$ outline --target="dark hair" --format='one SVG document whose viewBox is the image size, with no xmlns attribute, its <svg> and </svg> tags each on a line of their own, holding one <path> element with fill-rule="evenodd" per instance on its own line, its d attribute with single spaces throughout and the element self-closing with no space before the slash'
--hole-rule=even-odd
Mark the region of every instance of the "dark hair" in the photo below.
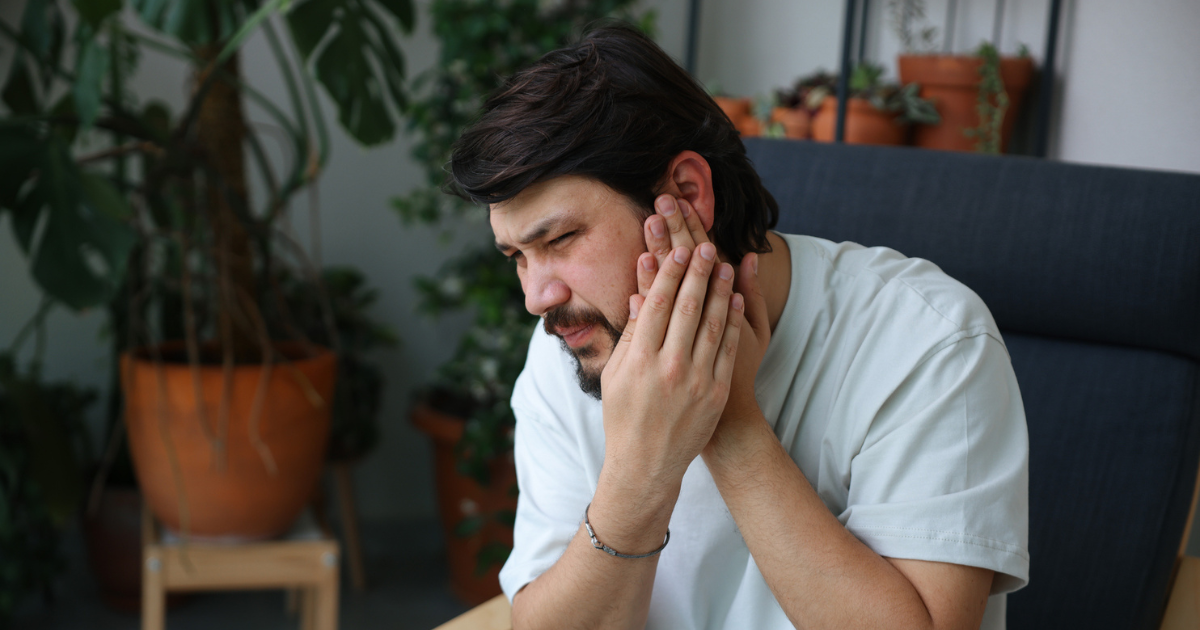
<svg viewBox="0 0 1200 630">
<path fill-rule="evenodd" d="M 569 174 L 590 177 L 625 195 L 649 214 L 672 159 L 686 149 L 704 156 L 711 168 L 715 203 L 713 239 L 722 252 L 736 263 L 747 253 L 770 251 L 766 232 L 778 222 L 778 204 L 762 184 L 732 123 L 698 83 L 646 36 L 627 24 L 610 24 L 589 32 L 578 44 L 548 53 L 531 66 L 513 75 L 485 104 L 479 119 L 456 141 L 450 162 L 451 190 L 477 203 L 494 204 L 511 199 L 532 184 Z"/>
</svg>

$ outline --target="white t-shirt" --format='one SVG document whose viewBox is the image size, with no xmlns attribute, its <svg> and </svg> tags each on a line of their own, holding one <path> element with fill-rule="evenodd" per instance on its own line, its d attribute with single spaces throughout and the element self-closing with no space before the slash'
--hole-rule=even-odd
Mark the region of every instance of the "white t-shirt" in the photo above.
<svg viewBox="0 0 1200 630">
<path fill-rule="evenodd" d="M 1003 629 L 1007 594 L 1028 581 L 1028 439 L 1022 402 L 1004 343 L 989 312 L 977 295 L 926 260 L 905 257 L 895 251 L 784 234 L 793 262 L 790 293 L 756 379 L 756 399 L 779 439 L 827 507 L 850 532 L 881 556 L 946 562 L 992 569 L 996 572 L 982 628 Z M 601 404 L 579 390 L 572 358 L 539 326 L 533 336 L 525 369 L 517 381 L 512 401 L 517 420 L 514 453 L 520 490 L 512 552 L 499 577 L 508 598 L 555 563 L 579 527 L 584 509 L 594 494 L 605 454 Z M 670 523 L 671 539 L 658 562 L 647 628 L 764 629 L 792 627 L 763 578 L 701 457 L 688 468 Z"/>
</svg>

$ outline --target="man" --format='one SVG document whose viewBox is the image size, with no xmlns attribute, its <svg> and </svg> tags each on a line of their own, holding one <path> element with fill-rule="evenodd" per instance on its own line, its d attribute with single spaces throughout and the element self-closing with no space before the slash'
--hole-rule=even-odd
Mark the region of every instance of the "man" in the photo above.
<svg viewBox="0 0 1200 630">
<path fill-rule="evenodd" d="M 979 298 L 929 263 L 888 250 L 773 233 L 778 205 L 762 187 L 732 126 L 702 89 L 648 39 L 626 26 L 605 27 L 510 78 L 456 145 L 450 168 L 458 191 L 488 206 L 497 245 L 517 266 L 529 311 L 543 318 L 511 401 L 517 418 L 515 453 L 520 491 L 514 549 L 501 574 L 516 628 L 956 628 L 1004 626 L 1005 594 L 1027 582 L 1027 437 L 1019 392 L 998 330 Z"/>
</svg>

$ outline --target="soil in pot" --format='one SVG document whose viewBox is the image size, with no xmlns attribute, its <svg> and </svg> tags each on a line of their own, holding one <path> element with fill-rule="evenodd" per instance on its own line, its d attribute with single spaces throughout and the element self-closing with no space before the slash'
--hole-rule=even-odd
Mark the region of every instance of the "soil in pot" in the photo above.
<svg viewBox="0 0 1200 630">
<path fill-rule="evenodd" d="M 122 355 L 121 370 L 129 440 L 139 484 L 150 509 L 163 525 L 176 533 L 184 530 L 180 512 L 187 510 L 187 532 L 192 538 L 243 541 L 272 538 L 286 531 L 311 499 L 325 461 L 336 372 L 336 356 L 321 347 L 310 354 L 301 344 L 280 343 L 277 347 L 284 359 L 273 365 L 260 392 L 265 367 L 257 364 L 235 365 L 227 403 L 227 420 L 222 421 L 223 371 L 220 364 L 203 360 L 198 367 L 201 406 L 197 400 L 192 368 L 186 363 L 183 343 L 167 343 L 160 348 L 162 363 L 157 366 L 145 349 Z"/>
<path fill-rule="evenodd" d="M 978 106 L 979 70 L 983 62 L 978 56 L 913 55 L 901 55 L 898 60 L 900 82 L 904 84 L 915 82 L 920 85 L 920 96 L 933 102 L 942 119 L 938 125 L 915 125 L 912 144 L 926 148 L 961 151 L 974 151 L 977 141 L 963 132 L 979 126 Z M 1009 98 L 1009 104 L 1001 126 L 1001 152 L 1005 151 L 1034 75 L 1034 65 L 1029 57 L 1000 57 L 1000 74 Z"/>
<path fill-rule="evenodd" d="M 849 144 L 898 145 L 905 144 L 907 127 L 898 123 L 896 113 L 882 111 L 873 106 L 867 99 L 851 98 L 847 103 L 844 140 Z M 822 102 L 819 110 L 812 120 L 812 139 L 822 142 L 833 142 L 835 137 L 837 114 L 837 98 L 827 97 Z"/>
<path fill-rule="evenodd" d="M 510 490 L 516 485 L 516 475 L 511 453 L 494 461 L 491 466 L 489 483 L 485 486 L 458 472 L 456 447 L 463 435 L 465 420 L 426 403 L 420 403 L 412 411 L 412 423 L 433 439 L 435 456 L 435 482 L 437 487 L 438 507 L 446 542 L 452 592 L 467 605 L 476 606 L 501 593 L 498 576 L 501 566 L 493 563 L 484 573 L 477 572 L 479 553 L 485 546 L 496 543 L 512 547 L 512 528 L 498 521 L 492 516 L 503 511 L 515 511 L 517 499 Z M 473 534 L 463 537 L 457 530 L 464 520 L 482 515 L 484 524 Z"/>
</svg>

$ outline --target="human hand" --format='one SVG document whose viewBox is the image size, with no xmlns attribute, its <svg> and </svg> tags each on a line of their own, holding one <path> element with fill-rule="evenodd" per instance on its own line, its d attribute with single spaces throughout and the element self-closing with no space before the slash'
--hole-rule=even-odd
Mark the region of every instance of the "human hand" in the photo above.
<svg viewBox="0 0 1200 630">
<path fill-rule="evenodd" d="M 757 417 L 758 408 L 754 393 L 754 381 L 771 336 L 765 300 L 760 289 L 757 273 L 758 253 L 750 253 L 742 258 L 733 289 L 745 297 L 745 321 L 751 325 L 742 330 L 734 375 L 731 381 L 731 392 L 722 417 L 741 418 Z M 710 241 L 699 216 L 685 199 L 664 193 L 655 199 L 656 214 L 647 218 L 643 229 L 648 252 L 653 256 L 647 265 L 640 260 L 637 271 L 639 295 L 646 296 L 656 277 L 658 267 L 673 248 L 684 247 L 691 249 Z"/>
<path fill-rule="evenodd" d="M 650 252 L 639 257 L 639 269 L 654 268 L 657 274 L 645 295 L 630 295 L 630 317 L 626 327 L 602 373 L 603 413 L 606 442 L 606 471 L 618 470 L 634 483 L 649 481 L 678 484 L 688 466 L 707 444 L 727 402 L 743 320 L 744 298 L 733 293 L 733 267 L 717 261 L 716 246 L 705 242 L 693 252 L 685 247 L 674 248 L 659 266 Z"/>
</svg>

